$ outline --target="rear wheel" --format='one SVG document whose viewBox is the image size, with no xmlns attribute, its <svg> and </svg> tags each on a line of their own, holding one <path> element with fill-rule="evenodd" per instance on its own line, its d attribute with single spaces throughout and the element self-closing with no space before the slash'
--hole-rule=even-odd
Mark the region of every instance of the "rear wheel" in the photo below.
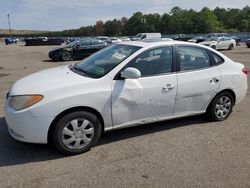
<svg viewBox="0 0 250 188">
<path fill-rule="evenodd" d="M 69 61 L 73 59 L 72 56 L 72 54 L 68 51 L 64 51 L 63 53 L 62 51 L 61 59 L 64 61 Z"/>
<path fill-rule="evenodd" d="M 207 110 L 207 115 L 210 120 L 215 121 L 222 121 L 228 118 L 231 113 L 233 108 L 234 102 L 233 95 L 232 97 L 231 93 L 225 91 L 225 92 L 220 93 L 216 96 L 215 97 L 211 102 Z"/>
<path fill-rule="evenodd" d="M 232 44 L 230 44 L 228 50 L 232 50 L 234 47 L 234 45 Z"/>
<path fill-rule="evenodd" d="M 101 133 L 101 124 L 97 116 L 89 112 L 83 111 L 77 111 L 68 114 L 61 118 L 56 124 L 52 135 L 54 146 L 61 152 L 65 154 L 79 154 L 87 151 L 95 144 L 96 144 L 100 137 Z"/>
</svg>

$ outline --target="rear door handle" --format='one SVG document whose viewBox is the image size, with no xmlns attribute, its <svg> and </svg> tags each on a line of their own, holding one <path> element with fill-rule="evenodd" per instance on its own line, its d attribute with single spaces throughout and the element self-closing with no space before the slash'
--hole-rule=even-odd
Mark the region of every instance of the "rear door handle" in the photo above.
<svg viewBox="0 0 250 188">
<path fill-rule="evenodd" d="M 213 77 L 210 81 L 210 83 L 218 83 L 220 80 L 219 79 L 214 77 L 214 79 Z"/>
<path fill-rule="evenodd" d="M 174 85 L 168 84 L 162 88 L 165 90 L 169 90 L 174 88 L 176 86 Z"/>
</svg>

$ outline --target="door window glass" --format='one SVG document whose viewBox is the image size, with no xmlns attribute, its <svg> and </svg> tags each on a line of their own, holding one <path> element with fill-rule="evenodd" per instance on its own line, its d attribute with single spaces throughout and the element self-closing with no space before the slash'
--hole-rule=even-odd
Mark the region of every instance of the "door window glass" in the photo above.
<svg viewBox="0 0 250 188">
<path fill-rule="evenodd" d="M 164 47 L 160 48 L 149 50 L 140 55 L 129 63 L 126 67 L 132 67 L 138 69 L 141 73 L 142 76 L 148 76 L 166 73 L 170 73 L 172 69 L 172 60 L 173 62 L 172 53 L 172 47 Z"/>
<path fill-rule="evenodd" d="M 217 65 L 223 63 L 224 61 L 225 60 L 221 57 L 213 53 L 212 54 L 212 58 L 214 59 L 214 63 Z"/>
<path fill-rule="evenodd" d="M 90 45 L 90 41 L 89 40 L 85 40 L 84 42 L 83 40 L 80 44 L 80 47 L 84 47 Z"/>
<path fill-rule="evenodd" d="M 210 66 L 210 60 L 208 55 L 206 51 L 202 49 L 193 47 L 179 47 L 179 53 L 180 71 L 191 70 L 197 69 L 206 68 Z"/>
<path fill-rule="evenodd" d="M 92 45 L 98 45 L 103 44 L 103 41 L 99 40 L 92 40 Z"/>
</svg>

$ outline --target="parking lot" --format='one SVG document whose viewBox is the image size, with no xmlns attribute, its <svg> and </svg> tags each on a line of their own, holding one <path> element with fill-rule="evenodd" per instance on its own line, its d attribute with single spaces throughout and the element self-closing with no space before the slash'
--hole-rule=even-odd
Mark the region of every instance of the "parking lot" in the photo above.
<svg viewBox="0 0 250 188">
<path fill-rule="evenodd" d="M 101 138 L 99 143 L 88 152 L 77 156 L 66 156 L 58 154 L 54 149 L 47 145 L 40 145 L 23 143 L 16 141 L 9 136 L 5 122 L 3 109 L 6 92 L 16 80 L 29 74 L 43 69 L 78 62 L 51 62 L 48 58 L 48 52 L 54 46 L 36 46 L 26 47 L 21 44 L 6 46 L 0 42 L 0 183 L 0 187 L 128 187 L 225 187 L 250 187 L 250 93 L 249 89 L 244 101 L 236 106 L 233 113 L 226 121 L 213 123 L 205 120 L 203 116 L 192 117 L 141 126 L 105 133 Z M 230 51 L 221 51 L 235 61 L 245 64 L 250 70 L 250 49 L 243 44 Z M 248 74 L 248 82 L 250 82 Z"/>
</svg>

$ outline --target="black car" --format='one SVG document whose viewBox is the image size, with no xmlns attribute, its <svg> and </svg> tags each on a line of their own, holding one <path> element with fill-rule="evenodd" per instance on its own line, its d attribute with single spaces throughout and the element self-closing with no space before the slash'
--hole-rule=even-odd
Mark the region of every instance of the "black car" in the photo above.
<svg viewBox="0 0 250 188">
<path fill-rule="evenodd" d="M 249 49 L 250 47 L 250 39 L 248 39 L 247 41 L 246 39 L 246 44 Z"/>
<path fill-rule="evenodd" d="M 49 58 L 50 58 L 55 61 L 60 61 L 60 60 L 64 61 L 75 60 L 80 60 L 85 58 L 89 56 L 99 50 L 107 46 L 107 43 L 97 39 L 83 39 L 85 40 L 76 41 L 72 42 L 67 45 L 66 46 L 54 49 L 49 52 Z"/>
</svg>

